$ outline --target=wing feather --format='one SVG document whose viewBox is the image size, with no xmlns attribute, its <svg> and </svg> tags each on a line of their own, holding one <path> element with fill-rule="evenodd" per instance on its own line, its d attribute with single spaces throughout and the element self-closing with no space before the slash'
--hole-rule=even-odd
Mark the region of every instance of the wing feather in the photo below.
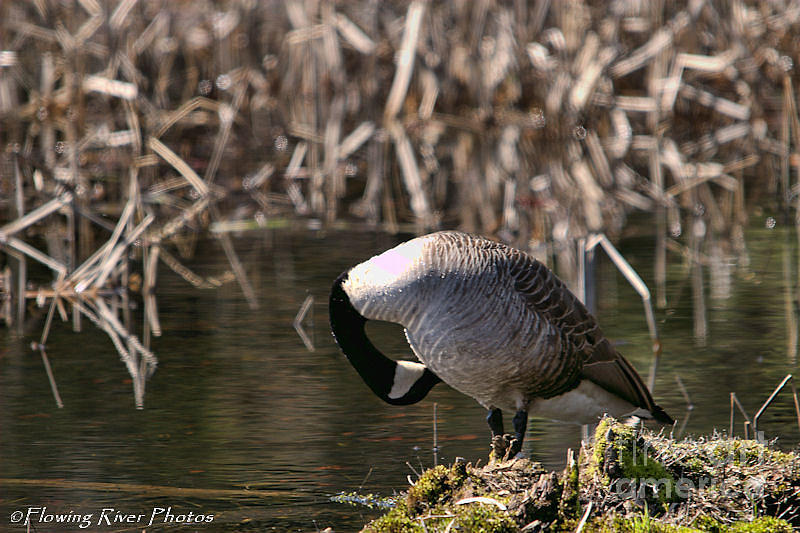
<svg viewBox="0 0 800 533">
<path fill-rule="evenodd" d="M 593 316 L 578 298 L 547 267 L 526 254 L 516 251 L 510 270 L 516 291 L 521 295 L 530 309 L 550 322 L 556 330 L 561 332 L 564 340 L 562 349 L 578 355 L 579 372 L 575 381 L 566 390 L 575 386 L 583 378 L 587 379 L 636 406 L 650 411 L 657 420 L 671 424 L 671 418 L 657 405 L 635 369 L 607 340 Z"/>
</svg>

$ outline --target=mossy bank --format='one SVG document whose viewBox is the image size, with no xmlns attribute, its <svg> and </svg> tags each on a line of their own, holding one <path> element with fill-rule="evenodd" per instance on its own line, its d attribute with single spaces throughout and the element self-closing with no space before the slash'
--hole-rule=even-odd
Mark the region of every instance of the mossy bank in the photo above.
<svg viewBox="0 0 800 533">
<path fill-rule="evenodd" d="M 365 532 L 384 533 L 469 531 L 490 533 L 552 531 L 609 532 L 613 531 L 670 533 L 707 532 L 788 532 L 800 525 L 800 455 L 773 450 L 767 443 L 719 437 L 679 441 L 605 419 L 597 427 L 593 443 L 568 456 L 567 467 L 561 472 L 547 472 L 538 464 L 525 459 L 491 463 L 481 467 L 459 461 L 448 467 L 440 465 L 425 472 L 388 512 L 364 527 Z"/>
</svg>

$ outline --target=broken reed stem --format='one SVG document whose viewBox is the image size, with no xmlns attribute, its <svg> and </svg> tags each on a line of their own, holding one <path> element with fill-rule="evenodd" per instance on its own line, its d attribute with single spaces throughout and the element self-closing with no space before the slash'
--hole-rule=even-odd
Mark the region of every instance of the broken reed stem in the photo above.
<svg viewBox="0 0 800 533">
<path fill-rule="evenodd" d="M 422 18 L 427 4 L 420 1 L 413 1 L 409 6 L 406 14 L 404 31 L 398 55 L 396 72 L 387 99 L 384 115 L 387 119 L 392 119 L 399 112 L 407 92 L 413 69 Z"/>
<path fill-rule="evenodd" d="M 22 255 L 27 256 L 45 265 L 58 274 L 65 274 L 68 270 L 66 265 L 59 261 L 41 252 L 37 249 L 14 237 L 8 237 L 4 242 L 0 241 L 0 246 L 13 249 L 21 253 Z"/>
<path fill-rule="evenodd" d="M 747 413 L 744 409 L 739 400 L 735 392 L 730 393 L 731 406 L 730 427 L 730 431 L 729 436 L 733 436 L 734 420 L 735 416 L 734 407 L 735 405 L 739 410 L 745 419 L 745 438 L 747 438 L 747 429 L 751 423 L 751 420 Z"/>
<path fill-rule="evenodd" d="M 180 157 L 163 143 L 154 137 L 148 138 L 148 146 L 175 169 L 180 175 L 184 177 L 189 184 L 203 197 L 207 196 L 209 192 L 208 186 L 204 180 Z"/>
<path fill-rule="evenodd" d="M 53 213 L 57 211 L 72 201 L 72 197 L 71 193 L 63 193 L 63 194 L 43 204 L 37 208 L 18 218 L 12 222 L 0 227 L 0 242 L 4 241 L 9 237 L 34 224 Z"/>
<path fill-rule="evenodd" d="M 184 265 L 173 255 L 163 248 L 159 248 L 160 250 L 158 256 L 164 264 L 166 264 L 170 269 L 196 288 L 211 288 L 215 286 L 194 272 Z"/>
<path fill-rule="evenodd" d="M 613 245 L 604 234 L 593 234 L 588 239 L 585 246 L 587 251 L 591 251 L 599 244 L 620 272 L 641 297 L 645 311 L 645 316 L 652 342 L 653 356 L 648 382 L 648 388 L 652 394 L 654 390 L 655 379 L 662 350 L 661 344 L 658 334 L 650 292 L 647 286 L 638 274 L 630 265 Z"/>
<path fill-rule="evenodd" d="M 115 227 L 114 228 L 111 235 L 107 241 L 97 250 L 79 267 L 74 270 L 70 275 L 70 279 L 75 280 L 80 280 L 86 276 L 89 269 L 96 267 L 96 263 L 103 263 L 108 261 L 111 252 L 121 236 L 127 224 L 134 212 L 134 204 L 132 198 L 126 204 Z M 89 286 L 86 282 L 84 286 Z"/>
<path fill-rule="evenodd" d="M 300 308 L 294 319 L 293 323 L 296 325 L 301 325 L 305 318 L 308 312 L 311 308 L 314 302 L 314 296 L 309 294 L 302 303 Z"/>
<path fill-rule="evenodd" d="M 239 259 L 229 235 L 223 232 L 216 235 L 222 245 L 224 251 L 239 284 L 251 310 L 255 310 L 259 308 L 259 304 L 253 288 L 248 279 L 244 268 Z M 215 206 L 211 204 L 210 209 L 212 214 L 212 218 L 218 218 L 218 213 Z"/>
<path fill-rule="evenodd" d="M 787 383 L 793 382 L 793 378 L 792 374 L 788 374 L 775 389 L 754 416 L 752 421 L 752 425 L 754 432 L 758 432 L 758 421 L 761 416 L 773 401 L 779 392 L 785 387 Z M 793 386 L 793 394 L 798 422 L 798 426 L 800 429 L 800 405 L 797 400 L 796 391 Z"/>
<path fill-rule="evenodd" d="M 99 272 L 92 283 L 95 287 L 99 287 L 103 286 L 114 268 L 118 265 L 123 255 L 129 248 L 142 234 L 153 221 L 154 219 L 153 215 L 148 215 L 144 220 L 128 233 L 124 241 L 113 248 L 103 262 L 98 265 Z M 83 282 L 80 286 L 84 287 L 86 286 Z"/>
<path fill-rule="evenodd" d="M 687 390 L 680 376 L 676 372 L 675 379 L 679 389 L 681 392 L 686 402 L 688 410 L 692 410 L 694 407 Z"/>
<path fill-rule="evenodd" d="M 438 408 L 438 404 L 434 401 L 433 408 L 433 445 L 432 449 L 433 457 L 433 463 L 434 467 L 438 465 L 438 455 L 439 451 L 438 440 L 438 418 L 437 414 Z"/>
<path fill-rule="evenodd" d="M 39 345 L 39 349 L 49 382 L 54 399 L 58 408 L 63 408 L 64 405 L 59 393 L 49 360 L 43 345 Z"/>
<path fill-rule="evenodd" d="M 403 180 L 411 200 L 411 209 L 415 216 L 417 224 L 422 228 L 428 227 L 431 222 L 430 208 L 424 190 L 421 177 L 412 146 L 404 128 L 397 121 L 390 121 L 386 126 L 394 142 L 397 159 L 402 172 Z"/>
<path fill-rule="evenodd" d="M 575 533 L 581 533 L 591 513 L 593 506 L 593 500 L 590 500 L 575 530 Z"/>
<path fill-rule="evenodd" d="M 145 302 L 145 322 L 149 328 L 148 332 L 157 337 L 160 337 L 162 333 L 158 314 L 158 310 L 154 293 L 156 281 L 158 260 L 161 252 L 161 247 L 157 245 L 149 247 L 146 258 L 146 266 L 144 271 L 144 275 L 142 291 Z M 144 344 L 149 347 L 149 335 Z"/>
<path fill-rule="evenodd" d="M 24 294 L 27 287 L 27 261 L 24 254 L 20 253 L 15 255 L 18 263 L 17 280 L 17 330 L 20 335 L 23 333 L 26 309 L 26 299 L 20 295 Z"/>
<path fill-rule="evenodd" d="M 293 322 L 293 326 L 303 342 L 307 349 L 311 352 L 315 351 L 314 343 L 305 330 L 303 323 L 307 314 L 312 308 L 314 301 L 313 295 L 308 295 L 301 306 Z M 313 327 L 313 320 L 312 322 L 312 329 Z"/>
<path fill-rule="evenodd" d="M 218 114 L 220 118 L 220 128 L 212 155 L 203 180 L 208 184 L 213 183 L 223 155 L 223 151 L 229 140 L 233 123 L 238 113 L 245 95 L 247 87 L 247 83 L 240 83 L 231 105 L 221 104 Z"/>
<path fill-rule="evenodd" d="M 54 285 L 55 289 L 51 296 L 51 304 L 46 318 L 45 323 L 39 343 L 42 347 L 46 345 L 50 330 L 55 309 L 59 301 L 59 293 L 64 281 L 63 275 L 61 275 Z M 20 294 L 20 298 L 24 301 L 26 296 Z"/>
<path fill-rule="evenodd" d="M 98 316 L 103 318 L 108 325 L 113 328 L 114 332 L 127 341 L 146 359 L 151 370 L 157 365 L 157 361 L 153 353 L 142 346 L 140 342 L 135 336 L 131 335 L 125 327 L 120 323 L 115 314 L 111 313 L 103 300 L 99 298 L 94 298 L 93 304 L 98 312 Z"/>
<path fill-rule="evenodd" d="M 798 428 L 800 428 L 800 402 L 798 396 L 797 390 L 793 380 L 793 378 L 790 382 L 790 384 L 792 391 L 794 407 L 795 407 L 797 420 L 798 424 Z"/>
<path fill-rule="evenodd" d="M 118 352 L 132 379 L 134 394 L 135 405 L 137 409 L 143 409 L 144 403 L 144 381 L 154 370 L 157 363 L 154 355 L 139 343 L 138 339 L 126 331 L 118 321 L 115 315 L 110 312 L 103 302 L 99 298 L 91 302 L 87 301 L 83 303 L 78 299 L 72 304 L 108 335 Z M 93 305 L 97 313 L 93 313 L 83 304 Z M 125 348 L 120 337 L 128 342 L 130 350 Z M 137 366 L 137 351 L 141 358 Z"/>
<path fill-rule="evenodd" d="M 63 408 L 64 405 L 59 392 L 49 360 L 45 350 L 46 343 L 52 323 L 54 313 L 58 300 L 58 294 L 56 289 L 50 305 L 42 334 L 40 338 L 40 342 L 35 346 L 40 352 L 42 360 L 49 382 L 52 394 L 58 408 Z M 59 287 L 61 282 L 63 282 L 63 274 L 56 283 L 55 287 Z M 23 302 L 26 299 L 21 294 L 20 298 Z"/>
</svg>

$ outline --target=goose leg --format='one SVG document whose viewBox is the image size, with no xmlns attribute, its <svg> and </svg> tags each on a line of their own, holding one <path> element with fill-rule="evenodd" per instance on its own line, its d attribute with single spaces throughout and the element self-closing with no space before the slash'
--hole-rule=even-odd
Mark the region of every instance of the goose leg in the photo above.
<svg viewBox="0 0 800 533">
<path fill-rule="evenodd" d="M 489 426 L 492 432 L 492 436 L 503 435 L 504 431 L 503 426 L 503 419 L 501 410 L 497 408 L 491 408 L 486 419 Z"/>
<path fill-rule="evenodd" d="M 491 407 L 486 420 L 491 430 L 492 434 L 490 460 L 503 460 L 507 457 L 507 453 L 509 446 L 509 439 L 504 433 L 502 412 L 499 408 Z"/>
<path fill-rule="evenodd" d="M 521 451 L 526 432 L 528 415 L 525 410 L 518 410 L 516 413 L 512 421 L 515 433 L 515 437 L 509 446 L 508 457 L 512 458 Z"/>
</svg>

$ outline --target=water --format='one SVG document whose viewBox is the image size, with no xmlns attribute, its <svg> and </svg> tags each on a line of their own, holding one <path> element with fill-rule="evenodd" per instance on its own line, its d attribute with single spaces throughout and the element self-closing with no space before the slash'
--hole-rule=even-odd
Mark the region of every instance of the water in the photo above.
<svg viewBox="0 0 800 533">
<path fill-rule="evenodd" d="M 83 334 L 73 333 L 68 323 L 55 326 L 47 348 L 66 408 L 56 409 L 39 356 L 28 345 L 39 336 L 43 322 L 33 320 L 24 339 L 0 331 L 0 477 L 64 481 L 21 486 L 0 483 L 0 530 L 12 529 L 11 512 L 45 506 L 48 513 L 92 514 L 89 530 L 138 531 L 144 529 L 154 508 L 169 509 L 175 519 L 213 515 L 212 523 L 165 528 L 162 513 L 151 530 L 210 531 L 313 531 L 331 526 L 338 531 L 356 530 L 377 512 L 329 502 L 330 495 L 352 491 L 389 496 L 407 486 L 407 477 L 432 464 L 433 404 L 438 403 L 439 461 L 448 462 L 459 456 L 486 460 L 488 441 L 485 412 L 472 400 L 440 384 L 420 404 L 404 407 L 387 406 L 374 397 L 336 348 L 327 327 L 327 294 L 331 281 L 347 267 L 395 244 L 400 238 L 361 232 L 312 233 L 285 231 L 245 235 L 235 241 L 263 307 L 251 312 L 234 282 L 218 290 L 197 290 L 164 267 L 159 274 L 158 299 L 164 336 L 152 342 L 161 364 L 148 384 L 144 410 L 135 410 L 131 382 L 110 341 L 87 322 Z M 795 372 L 795 348 L 789 342 L 787 315 L 796 317 L 796 298 L 787 307 L 785 296 L 797 296 L 797 241 L 792 228 L 767 229 L 758 220 L 747 236 L 750 265 L 732 264 L 730 292 L 705 268 L 707 332 L 704 340 L 696 334 L 690 269 L 679 255 L 670 254 L 667 285 L 667 308 L 656 312 L 665 350 L 655 389 L 656 399 L 682 423 L 687 414 L 685 400 L 675 384 L 676 373 L 682 378 L 695 406 L 684 430 L 689 434 L 706 434 L 716 429 L 728 431 L 730 391 L 735 391 L 751 416 L 785 374 Z M 650 342 L 640 299 L 602 256 L 597 261 L 597 314 L 605 331 L 645 377 L 650 365 Z M 562 466 L 567 448 L 579 446 L 579 427 L 532 419 L 526 451 L 553 469 Z M 800 441 L 790 394 L 784 392 L 762 418 L 762 429 L 787 449 Z M 620 249 L 652 289 L 654 237 L 647 235 L 624 239 Z M 214 240 L 202 243 L 189 267 L 205 275 L 220 275 L 229 267 Z M 308 294 L 316 297 L 307 326 L 317 350 L 309 352 L 291 325 L 295 315 Z M 401 329 L 378 324 L 369 332 L 387 353 L 407 353 Z M 105 507 L 131 516 L 135 523 L 96 526 Z M 262 491 L 256 499 L 221 491 L 247 488 Z M 35 531 L 68 530 L 35 520 L 43 515 L 34 514 Z M 169 487 L 207 490 L 203 495 L 169 492 Z M 741 416 L 737 416 L 736 433 L 741 434 Z"/>
</svg>

